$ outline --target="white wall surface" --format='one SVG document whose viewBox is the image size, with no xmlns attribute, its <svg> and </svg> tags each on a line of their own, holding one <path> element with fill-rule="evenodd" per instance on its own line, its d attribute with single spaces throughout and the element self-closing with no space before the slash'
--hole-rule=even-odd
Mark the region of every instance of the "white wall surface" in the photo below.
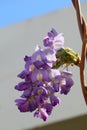
<svg viewBox="0 0 87 130">
<path fill-rule="evenodd" d="M 17 74 L 21 72 L 24 68 L 24 63 L 23 59 L 25 55 L 31 55 L 33 52 L 36 46 L 36 44 L 38 44 L 42 46 L 42 41 L 44 37 L 47 33 L 52 27 L 56 29 L 59 33 L 60 32 L 64 33 L 65 39 L 65 46 L 69 46 L 71 48 L 75 51 L 80 53 L 81 51 L 81 41 L 78 29 L 77 21 L 75 12 L 74 8 L 70 7 L 65 9 L 56 11 L 43 16 L 38 17 L 33 19 L 30 19 L 14 25 L 0 29 L 0 130 L 23 130 L 27 128 L 32 128 L 36 126 L 43 125 L 56 121 L 58 121 L 76 116 L 81 115 L 87 112 L 86 104 L 85 103 L 82 92 L 80 82 L 79 69 L 78 67 L 70 68 L 71 71 L 72 69 L 73 75 L 73 79 L 75 83 L 70 92 L 67 96 L 62 96 L 60 97 L 62 101 L 60 106 L 54 108 L 52 115 L 48 118 L 48 121 L 44 123 L 42 120 L 34 118 L 32 113 L 20 113 L 17 108 L 14 102 L 14 100 L 18 98 L 21 94 L 21 92 L 15 91 L 14 86 L 20 81 L 17 77 Z M 87 21 L 87 2 L 86 2 L 80 7 L 82 7 L 82 11 Z"/>
</svg>

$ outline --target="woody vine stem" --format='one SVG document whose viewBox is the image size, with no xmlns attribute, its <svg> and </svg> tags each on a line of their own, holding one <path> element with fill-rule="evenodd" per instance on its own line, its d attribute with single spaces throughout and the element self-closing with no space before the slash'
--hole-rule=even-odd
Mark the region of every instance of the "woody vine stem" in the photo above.
<svg viewBox="0 0 87 130">
<path fill-rule="evenodd" d="M 87 23 L 83 15 L 82 14 L 80 6 L 80 1 L 78 0 L 72 0 L 73 5 L 76 11 L 77 18 L 78 24 L 79 29 L 81 38 L 82 40 L 82 47 L 81 60 L 79 65 L 80 69 L 80 77 L 82 89 L 84 97 L 86 104 L 87 106 L 87 86 L 85 82 L 85 76 L 84 72 L 85 66 L 85 57 L 87 60 Z"/>
</svg>

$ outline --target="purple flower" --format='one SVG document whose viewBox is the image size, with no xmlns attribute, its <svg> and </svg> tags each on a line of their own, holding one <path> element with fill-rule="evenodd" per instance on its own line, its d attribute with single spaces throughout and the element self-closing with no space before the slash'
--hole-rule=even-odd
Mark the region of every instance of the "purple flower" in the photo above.
<svg viewBox="0 0 87 130">
<path fill-rule="evenodd" d="M 59 92 L 59 83 L 58 82 L 54 82 L 53 85 L 54 90 L 55 92 Z"/>
<path fill-rule="evenodd" d="M 61 89 L 60 93 L 63 94 L 67 95 L 70 90 L 70 88 L 65 85 L 63 85 L 62 87 L 61 85 Z"/>
<path fill-rule="evenodd" d="M 30 87 L 27 89 L 25 89 L 21 97 L 23 98 L 27 98 L 31 96 L 32 92 L 32 88 Z"/>
<path fill-rule="evenodd" d="M 44 120 L 42 121 L 46 121 L 48 117 L 48 115 L 46 111 L 46 110 L 47 109 L 41 108 L 34 113 L 34 117 L 38 117 L 37 118 L 39 117 L 40 118 Z"/>
<path fill-rule="evenodd" d="M 55 52 L 50 48 L 46 48 L 48 49 L 44 49 L 43 54 L 44 56 L 45 54 L 45 59 L 43 60 L 47 63 L 51 63 L 52 61 L 52 63 L 56 61 L 56 59 Z"/>
<path fill-rule="evenodd" d="M 47 94 L 46 96 L 42 95 L 38 95 L 36 98 L 36 103 L 37 101 L 38 106 L 42 106 L 45 102 L 47 99 Z"/>
<path fill-rule="evenodd" d="M 51 69 L 50 75 L 51 79 L 54 79 L 58 77 L 59 80 L 60 75 L 60 71 L 57 69 Z"/>
<path fill-rule="evenodd" d="M 19 84 L 15 86 L 15 90 L 16 89 L 20 91 L 26 90 L 29 86 L 29 83 L 27 82 L 20 82 Z"/>
<path fill-rule="evenodd" d="M 48 36 L 51 38 L 53 38 L 58 35 L 58 34 L 54 28 L 53 27 L 49 33 L 48 31 Z"/>
<path fill-rule="evenodd" d="M 52 29 L 44 40 L 44 45 L 48 47 L 49 48 L 43 49 L 42 50 L 40 46 L 37 46 L 34 53 L 30 56 L 25 56 L 24 60 L 25 64 L 25 66 L 24 70 L 17 76 L 23 80 L 23 81 L 19 83 L 15 86 L 15 89 L 19 91 L 22 91 L 21 99 L 16 99 L 15 101 L 18 108 L 20 112 L 33 112 L 34 110 L 34 117 L 36 117 L 40 118 L 44 121 L 46 121 L 49 115 L 50 116 L 52 112 L 52 111 L 55 106 L 60 104 L 60 100 L 59 97 L 56 96 L 56 93 L 64 94 L 66 95 L 70 90 L 73 84 L 72 75 L 72 73 L 68 71 L 61 70 L 61 71 L 57 69 L 53 69 L 53 64 L 54 66 L 57 59 L 56 58 L 56 51 L 60 49 L 61 49 L 64 44 L 64 38 L 62 33 L 58 34 L 55 29 Z"/>
<path fill-rule="evenodd" d="M 47 47 L 52 47 L 53 43 L 53 41 L 47 36 L 46 36 L 43 41 L 44 42 L 44 46 Z"/>
<path fill-rule="evenodd" d="M 36 46 L 35 52 L 33 54 L 31 58 L 32 62 L 34 63 L 36 61 L 42 61 L 42 60 L 44 57 L 43 52 L 40 47 L 41 46 Z"/>
<path fill-rule="evenodd" d="M 18 77 L 22 79 L 24 79 L 26 75 L 26 71 L 24 69 L 19 75 L 18 73 Z"/>
<path fill-rule="evenodd" d="M 36 95 L 41 96 L 39 95 L 46 96 L 47 96 L 48 93 L 46 89 L 42 86 L 41 87 L 37 87 L 33 90 L 33 94 Z"/>
<path fill-rule="evenodd" d="M 66 82 L 64 86 L 63 84 L 61 87 L 61 89 L 60 93 L 63 94 L 67 95 L 71 88 L 73 84 L 74 84 L 72 79 L 70 78 L 66 78 Z"/>
<path fill-rule="evenodd" d="M 25 100 L 27 99 L 17 99 L 16 101 L 15 99 L 16 105 L 17 105 L 19 110 L 21 111 L 19 112 L 26 112 L 30 111 L 30 112 L 34 111 L 37 107 L 37 104 L 35 100 L 33 99 Z"/>
<path fill-rule="evenodd" d="M 24 99 L 17 99 L 16 101 L 15 99 L 16 105 L 17 105 L 19 110 L 21 111 L 19 112 L 25 112 L 29 111 L 29 102 Z"/>
<path fill-rule="evenodd" d="M 53 86 L 47 86 L 46 88 L 48 92 L 49 98 L 51 94 L 52 96 L 54 94 L 54 90 Z"/>
<path fill-rule="evenodd" d="M 34 52 L 31 58 L 33 64 L 38 68 L 40 68 L 41 67 L 46 69 L 47 67 L 47 69 L 51 67 L 52 67 L 53 62 L 57 61 L 56 60 L 55 52 L 51 49 L 52 48 L 42 50 L 40 49 L 42 48 L 38 47 L 35 52 L 35 54 Z"/>
<path fill-rule="evenodd" d="M 49 33 L 48 31 L 48 36 L 44 38 L 43 43 L 44 41 L 44 46 L 47 46 L 52 48 L 57 51 L 57 50 L 61 49 L 64 44 L 64 37 L 62 33 L 58 34 L 57 33 L 55 30 L 56 29 L 52 29 Z"/>
<path fill-rule="evenodd" d="M 50 74 L 49 76 L 50 70 L 40 69 L 35 69 L 32 73 L 31 78 L 32 82 L 35 82 L 40 81 L 38 82 L 46 81 L 50 81 Z"/>
<path fill-rule="evenodd" d="M 69 87 L 73 86 L 74 83 L 72 79 L 70 78 L 66 78 L 66 86 Z"/>
<path fill-rule="evenodd" d="M 46 104 L 42 105 L 42 107 L 40 107 L 35 111 L 34 116 L 35 117 L 43 119 L 43 121 L 46 121 L 49 115 L 51 115 L 53 108 L 53 106 L 49 103 L 44 103 Z"/>
<path fill-rule="evenodd" d="M 29 99 L 29 111 L 31 112 L 35 111 L 38 106 L 37 102 L 36 102 L 35 98 L 31 98 L 33 99 Z"/>
<path fill-rule="evenodd" d="M 72 77 L 72 73 L 69 71 L 60 71 L 62 77 L 65 78 L 69 78 L 70 77 L 71 78 Z"/>
<path fill-rule="evenodd" d="M 55 106 L 60 103 L 60 99 L 58 98 L 54 95 L 50 96 L 50 101 L 53 107 L 54 106 Z"/>
<path fill-rule="evenodd" d="M 43 106 L 43 108 L 45 108 L 48 115 L 51 115 L 53 108 L 52 104 L 48 103 L 45 103 Z"/>
<path fill-rule="evenodd" d="M 24 59 L 25 63 L 26 62 L 31 60 L 31 57 L 27 56 L 25 56 Z"/>
<path fill-rule="evenodd" d="M 34 71 L 35 67 L 30 57 L 28 60 L 27 58 L 25 65 L 25 69 L 27 73 L 32 73 L 30 72 Z"/>
</svg>

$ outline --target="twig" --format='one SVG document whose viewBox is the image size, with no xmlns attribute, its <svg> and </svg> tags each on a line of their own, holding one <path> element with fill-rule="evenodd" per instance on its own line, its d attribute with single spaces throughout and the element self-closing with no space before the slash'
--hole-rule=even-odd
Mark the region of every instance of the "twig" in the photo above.
<svg viewBox="0 0 87 130">
<path fill-rule="evenodd" d="M 73 5 L 76 11 L 77 18 L 78 24 L 79 29 L 82 41 L 82 51 L 81 55 L 80 70 L 80 77 L 82 89 L 84 97 L 86 104 L 87 106 L 87 87 L 85 83 L 85 77 L 84 73 L 85 63 L 85 58 L 87 55 L 86 56 L 87 52 L 87 23 L 83 15 L 82 14 L 80 6 L 80 4 L 79 0 L 72 0 Z"/>
</svg>

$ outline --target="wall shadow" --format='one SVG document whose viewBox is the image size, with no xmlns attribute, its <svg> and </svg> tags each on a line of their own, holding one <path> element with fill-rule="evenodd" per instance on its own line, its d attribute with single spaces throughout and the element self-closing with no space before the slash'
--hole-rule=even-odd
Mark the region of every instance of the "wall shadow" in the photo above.
<svg viewBox="0 0 87 130">
<path fill-rule="evenodd" d="M 87 115 L 84 115 L 80 116 L 70 119 L 58 122 L 52 123 L 47 125 L 34 128 L 30 129 L 24 129 L 27 130 L 87 130 Z"/>
</svg>

